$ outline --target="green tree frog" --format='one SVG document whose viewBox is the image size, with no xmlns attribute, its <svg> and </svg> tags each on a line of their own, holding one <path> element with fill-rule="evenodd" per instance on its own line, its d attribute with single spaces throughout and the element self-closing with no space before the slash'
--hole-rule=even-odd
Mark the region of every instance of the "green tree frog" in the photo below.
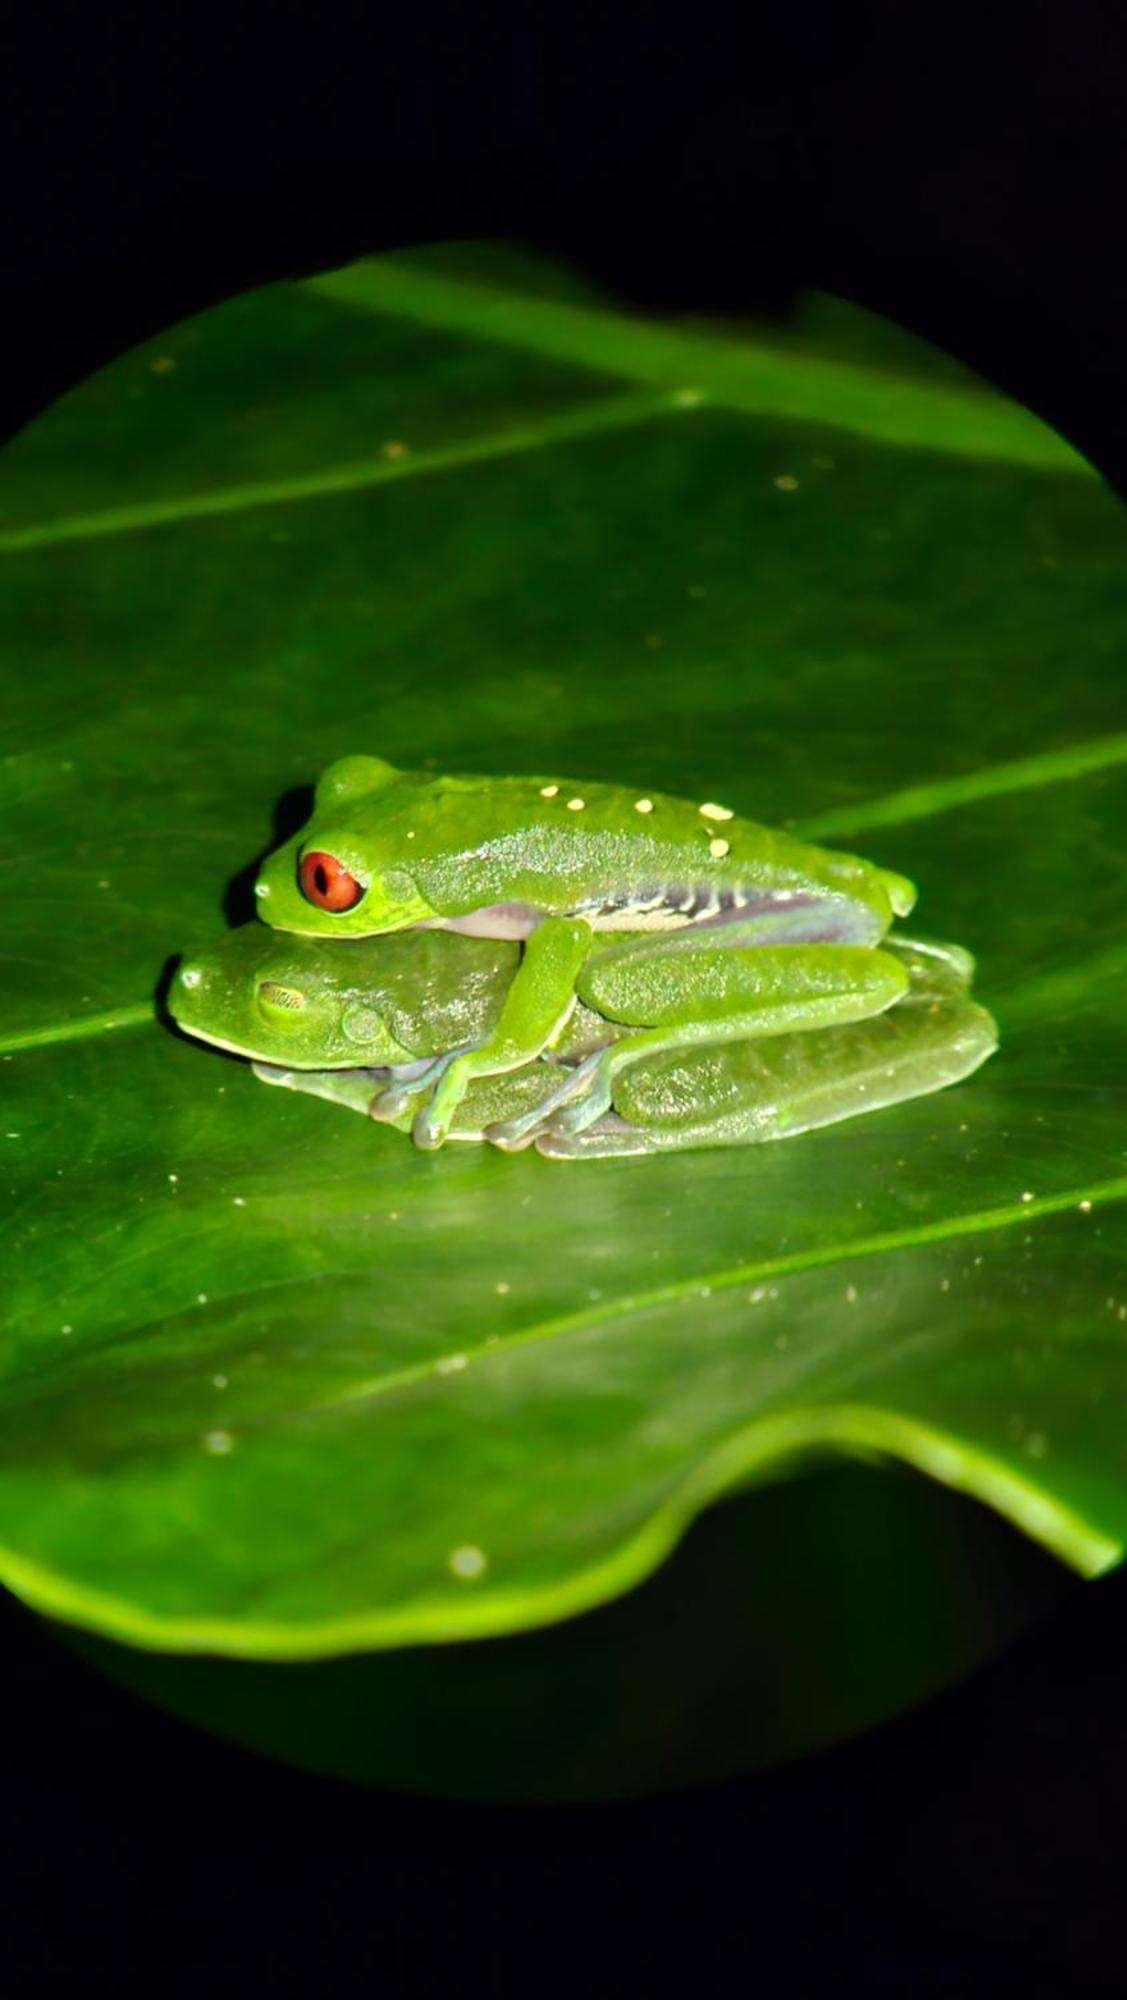
<svg viewBox="0 0 1127 2000">
<path fill-rule="evenodd" d="M 265 860 L 256 883 L 259 915 L 272 926 L 311 936 L 357 939 L 415 927 L 439 928 L 496 940 L 524 940 L 523 956 L 500 1017 L 481 1041 L 452 1057 L 414 1120 L 417 1143 L 438 1146 L 448 1136 L 457 1105 L 474 1079 L 516 1070 L 547 1046 L 569 1016 L 592 934 L 623 932 L 631 982 L 648 979 L 646 1004 L 629 1052 L 605 1051 L 592 1072 L 564 1087 L 576 1099 L 563 1124 L 573 1135 L 606 1112 L 620 1066 L 661 1048 L 832 1026 L 881 1013 L 902 995 L 904 974 L 896 960 L 876 949 L 895 916 L 909 913 L 917 892 L 906 878 L 739 817 L 724 805 L 557 777 L 430 776 L 398 770 L 374 756 L 349 756 L 330 766 L 317 786 L 311 822 Z M 709 1024 L 707 1038 L 684 995 L 694 984 Z M 605 968 L 611 981 L 623 971 L 621 958 Z M 722 962 L 734 952 L 743 961 L 738 972 Z"/>
<path fill-rule="evenodd" d="M 609 1101 L 572 1130 L 566 1120 L 576 1079 L 591 1061 L 635 1038 L 636 1023 L 650 1014 L 652 963 L 592 944 L 578 980 L 584 994 L 548 1049 L 519 1066 L 474 1078 L 451 1116 L 451 1139 L 488 1140 L 511 1151 L 533 1143 L 546 1157 L 596 1157 L 782 1138 L 944 1087 L 971 1073 L 997 1046 L 992 1018 L 966 997 L 973 963 L 959 948 L 895 939 L 885 953 L 900 974 L 898 998 L 884 1012 L 830 1027 L 729 1039 L 689 1043 L 653 1041 L 611 1075 Z M 517 943 L 425 931 L 331 945 L 249 924 L 181 963 L 170 993 L 170 1011 L 186 1033 L 255 1060 L 256 1075 L 408 1129 L 414 1090 L 429 1087 L 472 1038 L 490 1034 L 501 1021 L 518 970 Z M 690 981 L 687 1007 L 701 1019 L 698 988 Z M 616 1018 L 600 1013 L 598 998 L 613 1002 Z M 745 955 L 727 952 L 728 966 Z"/>
</svg>

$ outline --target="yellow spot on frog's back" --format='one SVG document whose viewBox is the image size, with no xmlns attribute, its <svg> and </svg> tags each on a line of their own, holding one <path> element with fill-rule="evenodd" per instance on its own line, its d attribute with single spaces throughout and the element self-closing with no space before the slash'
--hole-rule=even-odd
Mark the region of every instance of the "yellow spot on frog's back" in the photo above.
<svg viewBox="0 0 1127 2000">
<path fill-rule="evenodd" d="M 721 859 L 730 852 L 730 844 L 727 840 L 720 838 L 713 838 L 709 844 L 709 852 L 713 859 Z"/>
<path fill-rule="evenodd" d="M 573 797 L 566 802 L 568 811 L 579 811 L 584 809 L 585 805 L 585 801 L 579 797 Z"/>
<path fill-rule="evenodd" d="M 650 814 L 653 810 L 653 802 L 648 798 L 642 798 L 635 801 L 634 809 L 641 814 Z"/>
<path fill-rule="evenodd" d="M 558 795 L 560 788 L 558 784 L 550 784 L 540 788 L 540 796 L 547 799 L 555 798 Z"/>
<path fill-rule="evenodd" d="M 382 444 L 381 449 L 383 457 L 390 459 L 398 459 L 408 454 L 408 446 L 400 439 L 389 439 Z"/>
<path fill-rule="evenodd" d="M 734 816 L 732 810 L 712 802 L 707 802 L 700 805 L 698 810 L 701 816 L 707 820 L 723 822 L 729 820 Z"/>
<path fill-rule="evenodd" d="M 774 479 L 773 483 L 778 490 L 790 492 L 798 489 L 799 481 L 792 475 L 780 475 Z"/>
</svg>

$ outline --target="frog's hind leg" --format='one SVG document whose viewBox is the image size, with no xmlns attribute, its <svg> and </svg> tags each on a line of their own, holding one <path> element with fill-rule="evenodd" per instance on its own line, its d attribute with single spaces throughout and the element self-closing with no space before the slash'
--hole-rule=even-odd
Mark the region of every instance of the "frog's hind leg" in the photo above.
<svg viewBox="0 0 1127 2000">
<path fill-rule="evenodd" d="M 705 1044 L 722 1044 L 846 1025 L 883 1013 L 906 995 L 910 984 L 907 969 L 890 953 L 862 947 L 793 944 L 695 952 L 691 960 L 691 981 L 683 988 L 665 985 L 658 956 L 639 962 L 629 989 L 624 986 L 620 1004 L 639 1011 L 648 1025 L 586 1058 L 557 1095 L 550 1128 L 557 1133 L 578 1134 L 612 1108 L 615 1081 L 622 1071 L 645 1056 Z"/>
<path fill-rule="evenodd" d="M 909 991 L 909 973 L 894 956 L 864 946 L 821 943 L 741 946 L 714 936 L 687 938 L 678 933 L 639 952 L 624 944 L 601 953 L 583 969 L 581 996 L 611 1021 L 638 1029 L 590 1054 L 565 1077 L 537 1111 L 488 1129 L 486 1137 L 501 1146 L 521 1143 L 541 1118 L 557 1133 L 581 1131 L 611 1109 L 616 1075 L 644 1056 L 694 1044 L 731 1042 L 850 1023 L 884 1011 Z"/>
</svg>

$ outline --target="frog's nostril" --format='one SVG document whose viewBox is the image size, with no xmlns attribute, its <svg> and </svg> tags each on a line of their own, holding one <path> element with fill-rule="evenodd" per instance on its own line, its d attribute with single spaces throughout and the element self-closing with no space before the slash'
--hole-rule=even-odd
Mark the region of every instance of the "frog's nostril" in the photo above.
<svg viewBox="0 0 1127 2000">
<path fill-rule="evenodd" d="M 204 973 L 201 967 L 190 963 L 182 966 L 177 975 L 179 984 L 190 989 L 196 988 L 203 983 Z"/>
</svg>

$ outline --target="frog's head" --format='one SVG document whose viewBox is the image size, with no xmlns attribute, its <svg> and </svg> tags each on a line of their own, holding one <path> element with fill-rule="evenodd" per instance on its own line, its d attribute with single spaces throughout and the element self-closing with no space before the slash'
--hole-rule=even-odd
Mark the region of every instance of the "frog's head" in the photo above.
<svg viewBox="0 0 1127 2000">
<path fill-rule="evenodd" d="M 382 843 L 345 824 L 310 827 L 265 860 L 254 887 L 260 916 L 276 928 L 317 937 L 361 937 L 400 930 L 434 917 L 437 913 L 420 890 L 409 868 L 378 851 Z"/>
<path fill-rule="evenodd" d="M 312 936 L 356 938 L 397 931 L 433 918 L 437 913 L 421 891 L 410 866 L 411 806 L 432 781 L 398 770 L 377 758 L 355 755 L 330 766 L 317 785 L 311 819 L 302 831 L 268 857 L 261 868 L 254 888 L 261 916 L 273 927 Z"/>
<path fill-rule="evenodd" d="M 329 947 L 312 939 L 298 938 L 251 923 L 229 933 L 209 950 L 188 955 L 176 971 L 169 994 L 169 1010 L 180 1027 L 190 1035 L 240 1055 L 301 1070 L 395 1065 L 411 1059 L 411 1052 L 398 1041 L 379 1006 L 379 991 L 368 976 L 358 980 L 348 947 Z"/>
</svg>

